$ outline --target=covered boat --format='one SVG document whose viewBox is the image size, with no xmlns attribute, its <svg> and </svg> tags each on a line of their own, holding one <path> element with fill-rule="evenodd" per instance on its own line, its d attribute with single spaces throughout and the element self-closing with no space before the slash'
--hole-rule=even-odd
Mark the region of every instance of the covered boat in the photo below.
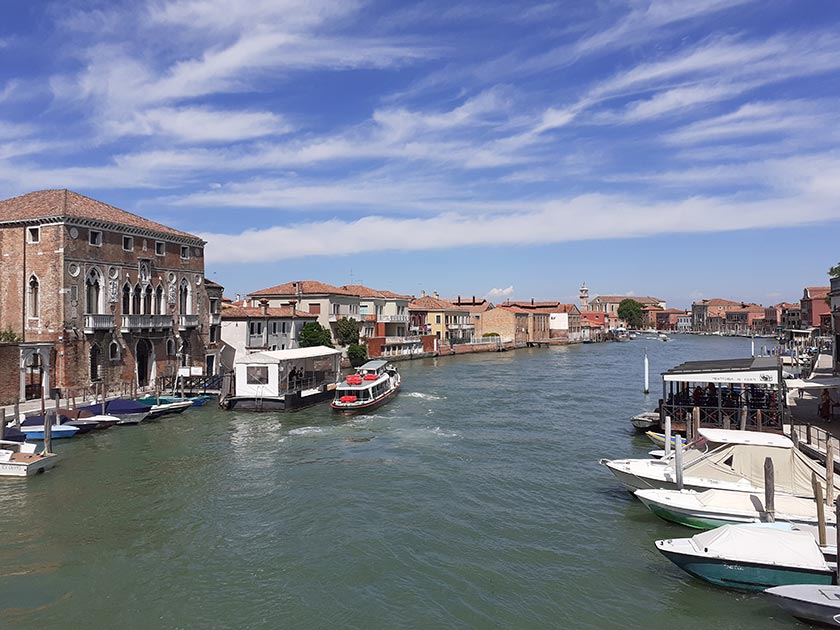
<svg viewBox="0 0 840 630">
<path fill-rule="evenodd" d="M 714 429 L 700 429 L 700 439 L 692 442 L 684 452 L 683 487 L 699 491 L 718 489 L 761 494 L 764 486 L 764 460 L 769 457 L 774 463 L 776 493 L 810 498 L 814 497 L 811 479 L 812 472 L 821 480 L 825 480 L 825 469 L 799 451 L 787 437 L 770 433 Z M 674 457 L 660 460 L 642 459 L 600 460 L 630 491 L 649 488 L 678 489 Z M 840 497 L 840 481 L 835 477 L 835 495 Z"/>
<path fill-rule="evenodd" d="M 398 391 L 401 385 L 401 377 L 396 367 L 384 360 L 372 360 L 359 367 L 355 373 L 347 376 L 345 382 L 340 383 L 335 390 L 335 396 L 331 404 L 332 409 L 343 414 L 349 414 L 358 413 L 376 408 L 391 399 Z"/>
<path fill-rule="evenodd" d="M 657 540 L 655 544 L 658 550 L 676 565 L 692 575 L 716 585 L 747 590 L 763 590 L 770 587 L 788 584 L 822 584 L 829 585 L 833 583 L 835 568 L 827 563 L 817 542 L 810 533 L 771 526 L 727 525 L 716 529 L 698 534 L 690 538 Z"/>
<path fill-rule="evenodd" d="M 635 496 L 656 515 L 668 521 L 699 529 L 711 529 L 728 524 L 760 522 L 767 521 L 769 516 L 764 505 L 765 499 L 763 494 L 756 494 L 713 489 L 699 492 L 689 490 L 645 489 L 635 491 Z M 774 497 L 775 517 L 776 521 L 814 526 L 818 524 L 816 500 L 780 494 Z M 826 509 L 825 516 L 827 524 L 834 525 L 836 520 L 834 510 Z"/>
<path fill-rule="evenodd" d="M 106 400 L 103 407 L 103 403 L 98 403 L 81 407 L 80 409 L 89 411 L 95 414 L 101 414 L 119 417 L 119 424 L 137 424 L 146 418 L 149 414 L 151 409 L 150 405 L 143 404 L 133 400 L 117 398 L 118 399 Z"/>
<path fill-rule="evenodd" d="M 324 346 L 316 346 L 287 350 L 256 352 L 237 359 L 234 368 L 234 395 L 223 395 L 219 403 L 223 408 L 252 411 L 291 411 L 329 400 L 333 394 L 340 371 L 341 351 Z"/>
<path fill-rule="evenodd" d="M 806 621 L 815 622 L 832 627 L 840 627 L 840 586 L 800 584 L 773 587 L 765 590 L 779 606 L 793 616 Z"/>
</svg>

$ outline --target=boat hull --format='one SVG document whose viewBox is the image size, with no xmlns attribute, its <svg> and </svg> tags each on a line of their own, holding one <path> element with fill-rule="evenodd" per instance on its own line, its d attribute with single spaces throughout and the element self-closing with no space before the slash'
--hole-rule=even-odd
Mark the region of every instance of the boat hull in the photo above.
<svg viewBox="0 0 840 630">
<path fill-rule="evenodd" d="M 790 591 L 801 591 L 801 588 L 776 587 L 766 590 L 776 604 L 793 616 L 803 620 L 820 623 L 832 627 L 840 627 L 840 600 L 836 599 L 840 594 L 834 591 L 839 587 L 831 587 L 831 594 L 835 598 L 833 604 L 829 600 L 824 604 L 812 600 L 798 597 L 796 593 Z"/>
<path fill-rule="evenodd" d="M 393 389 L 389 391 L 381 397 L 373 401 L 364 404 L 344 403 L 334 401 L 330 403 L 331 408 L 336 412 L 345 416 L 350 416 L 368 412 L 381 406 L 388 402 L 395 397 L 399 390 L 399 385 Z"/>
<path fill-rule="evenodd" d="M 705 514 L 701 512 L 693 512 L 683 511 L 673 506 L 666 507 L 660 504 L 649 502 L 641 497 L 639 497 L 642 502 L 653 513 L 664 520 L 692 528 L 696 529 L 705 530 L 715 529 L 724 525 L 752 523 L 761 522 L 756 518 L 741 518 L 734 516 L 728 516 L 723 518 L 718 515 L 710 514 Z"/>
<path fill-rule="evenodd" d="M 51 439 L 65 439 L 73 437 L 78 431 L 77 427 L 66 425 L 54 425 L 51 429 Z M 21 427 L 21 432 L 25 433 L 27 440 L 44 440 L 44 427 Z"/>
<path fill-rule="evenodd" d="M 306 395 L 292 394 L 279 397 L 247 397 L 235 396 L 226 398 L 220 402 L 220 406 L 228 410 L 263 412 L 291 412 L 303 409 L 327 401 L 333 397 L 334 392 L 328 389 L 322 392 L 314 392 Z"/>
<path fill-rule="evenodd" d="M 700 557 L 671 551 L 664 546 L 669 541 L 655 541 L 659 551 L 674 564 L 693 576 L 721 587 L 752 591 L 761 591 L 776 586 L 796 584 L 819 584 L 832 585 L 834 572 L 830 570 L 821 570 L 773 565 L 717 558 Z"/>
<path fill-rule="evenodd" d="M 53 454 L 45 457 L 40 457 L 27 462 L 0 462 L 0 477 L 11 477 L 24 478 L 37 475 L 53 468 L 58 460 L 58 456 Z"/>
</svg>

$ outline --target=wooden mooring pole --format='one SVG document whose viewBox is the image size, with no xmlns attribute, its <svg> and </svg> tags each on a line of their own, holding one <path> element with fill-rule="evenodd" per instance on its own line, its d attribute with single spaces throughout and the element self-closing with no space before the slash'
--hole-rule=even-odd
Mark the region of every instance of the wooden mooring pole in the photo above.
<svg viewBox="0 0 840 630">
<path fill-rule="evenodd" d="M 649 387 L 649 361 L 647 351 L 645 347 L 644 360 L 644 394 L 648 395 L 650 390 Z"/>
<path fill-rule="evenodd" d="M 665 420 L 665 447 L 664 447 L 666 459 L 670 457 L 671 451 L 672 440 L 671 439 L 671 417 L 666 415 Z"/>
<path fill-rule="evenodd" d="M 826 546 L 826 532 L 825 507 L 822 486 L 817 477 L 816 473 L 812 472 L 812 485 L 816 503 L 818 523 L 818 533 L 819 545 L 822 547 Z"/>
<path fill-rule="evenodd" d="M 680 434 L 675 434 L 675 449 L 674 453 L 675 457 L 675 477 L 677 489 L 682 490 L 684 485 L 683 476 L 683 450 L 680 441 Z"/>
<path fill-rule="evenodd" d="M 770 457 L 766 457 L 764 461 L 764 477 L 765 499 L 765 521 L 771 523 L 775 522 L 775 498 L 774 469 L 773 462 Z"/>
<path fill-rule="evenodd" d="M 827 440 L 826 451 L 826 474 L 825 472 L 826 486 L 825 499 L 826 505 L 831 506 L 834 501 L 834 483 L 833 479 L 834 471 L 834 447 L 830 435 Z"/>
<path fill-rule="evenodd" d="M 0 440 L 3 440 L 5 438 L 6 418 L 5 408 L 0 408 Z"/>
<path fill-rule="evenodd" d="M 14 421 L 17 429 L 20 429 L 21 424 L 20 413 L 20 404 L 17 400 L 14 404 Z"/>
</svg>

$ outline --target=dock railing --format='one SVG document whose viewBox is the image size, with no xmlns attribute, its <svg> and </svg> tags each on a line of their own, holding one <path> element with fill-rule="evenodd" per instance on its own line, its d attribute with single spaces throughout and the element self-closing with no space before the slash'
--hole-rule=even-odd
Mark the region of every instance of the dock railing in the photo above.
<svg viewBox="0 0 840 630">
<path fill-rule="evenodd" d="M 832 443 L 835 456 L 834 466 L 836 471 L 840 472 L 840 462 L 838 462 L 838 449 L 840 449 L 840 440 L 822 428 L 811 424 L 791 425 L 791 437 L 801 450 L 810 456 L 820 461 L 824 464 L 827 448 L 829 441 Z"/>
</svg>

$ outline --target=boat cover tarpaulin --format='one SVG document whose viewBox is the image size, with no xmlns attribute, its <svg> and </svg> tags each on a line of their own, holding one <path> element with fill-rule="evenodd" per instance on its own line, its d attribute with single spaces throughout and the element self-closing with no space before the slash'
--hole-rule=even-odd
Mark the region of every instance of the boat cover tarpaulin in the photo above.
<svg viewBox="0 0 840 630">
<path fill-rule="evenodd" d="M 814 494 L 811 482 L 812 473 L 816 473 L 818 479 L 824 482 L 824 469 L 797 449 L 752 445 L 731 444 L 723 446 L 700 458 L 688 462 L 684 469 L 685 476 L 706 478 L 735 483 L 745 479 L 755 487 L 764 488 L 764 461 L 769 457 L 773 463 L 775 488 L 776 492 L 814 498 Z M 840 497 L 840 482 L 835 475 L 835 495 Z"/>
<path fill-rule="evenodd" d="M 711 489 L 694 495 L 698 503 L 706 508 L 734 512 L 745 513 L 753 511 L 757 513 L 765 511 L 764 506 L 765 496 L 757 494 Z M 782 494 L 778 494 L 774 499 L 774 506 L 777 515 L 783 514 L 793 516 L 799 516 L 817 519 L 817 503 L 812 499 Z M 826 510 L 827 521 L 833 522 L 832 510 Z M 665 489 L 663 492 L 674 492 Z"/>
<path fill-rule="evenodd" d="M 743 525 L 726 525 L 691 537 L 692 544 L 699 553 L 732 560 L 782 565 L 817 570 L 829 570 L 822 552 L 811 533 L 778 529 L 774 527 Z"/>
</svg>

